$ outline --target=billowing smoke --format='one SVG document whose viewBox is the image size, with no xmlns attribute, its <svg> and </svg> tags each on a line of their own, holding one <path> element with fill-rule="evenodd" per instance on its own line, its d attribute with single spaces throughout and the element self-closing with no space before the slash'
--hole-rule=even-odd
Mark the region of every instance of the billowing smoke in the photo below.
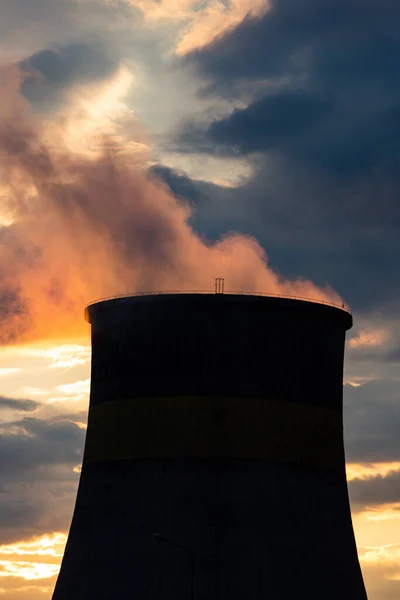
<svg viewBox="0 0 400 600">
<path fill-rule="evenodd" d="M 328 288 L 323 290 L 304 280 L 284 281 L 268 267 L 266 254 L 255 239 L 238 235 L 229 235 L 213 245 L 202 239 L 188 225 L 190 208 L 173 197 L 162 183 L 149 176 L 145 161 L 123 137 L 96 131 L 97 147 L 85 152 L 71 146 L 71 130 L 78 136 L 83 114 L 46 119 L 33 115 L 19 92 L 21 76 L 16 69 L 4 69 L 0 74 L 3 93 L 0 109 L 0 215 L 4 224 L 0 231 L 0 343 L 41 339 L 66 339 L 88 335 L 83 316 L 84 305 L 97 298 L 140 291 L 212 289 L 214 277 L 224 277 L 226 289 L 298 295 L 341 302 L 340 298 Z"/>
</svg>

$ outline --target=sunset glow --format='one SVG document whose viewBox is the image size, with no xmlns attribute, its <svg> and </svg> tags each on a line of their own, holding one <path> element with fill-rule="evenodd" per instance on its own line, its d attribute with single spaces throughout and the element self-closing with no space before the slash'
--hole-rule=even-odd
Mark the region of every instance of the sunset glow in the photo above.
<svg viewBox="0 0 400 600">
<path fill-rule="evenodd" d="M 388 331 L 382 330 L 377 330 L 375 331 L 362 331 L 359 335 L 355 337 L 350 339 L 348 343 L 350 348 L 362 348 L 380 346 L 388 339 L 389 335 Z"/>
<path fill-rule="evenodd" d="M 0 555 L 5 555 L 10 556 L 17 555 L 21 556 L 26 555 L 34 555 L 58 557 L 62 557 L 67 537 L 65 533 L 58 533 L 60 532 L 47 535 L 27 541 L 23 541 L 12 544 L 0 546 Z"/>
<path fill-rule="evenodd" d="M 67 537 L 64 533 L 54 533 L 53 534 L 11 544 L 0 546 L 0 577 L 5 578 L 16 578 L 28 581 L 49 579 L 53 577 L 58 573 L 61 560 L 64 550 Z"/>
<path fill-rule="evenodd" d="M 400 462 L 392 462 L 388 463 L 363 463 L 359 464 L 355 463 L 347 463 L 346 468 L 347 480 L 350 481 L 354 479 L 367 479 L 373 477 L 380 476 L 384 477 L 393 472 L 400 470 Z"/>
<path fill-rule="evenodd" d="M 359 547 L 360 555 L 360 560 L 365 563 L 380 564 L 386 566 L 396 567 L 399 571 L 389 576 L 390 579 L 398 579 L 400 575 L 399 563 L 400 557 L 400 544 L 391 544 L 393 545 L 388 545 L 365 547 Z"/>
<path fill-rule="evenodd" d="M 101 298 L 159 291 L 213 291 L 215 278 L 224 277 L 225 291 L 294 296 L 351 308 L 354 324 L 346 335 L 343 397 L 346 470 L 356 542 L 369 600 L 400 599 L 400 302 L 398 257 L 400 253 L 400 82 L 398 74 L 400 3 L 311 0 L 2 0 L 0 19 L 2 57 L 0 63 L 0 401 L 1 484 L 0 493 L 0 600 L 51 600 L 72 519 L 86 439 L 91 377 L 91 329 L 84 317 L 85 306 Z M 331 390 L 312 360 L 304 366 L 322 404 L 327 403 Z M 307 394 L 298 394 L 297 403 L 309 405 Z M 217 352 L 218 339 L 211 339 L 210 352 Z M 266 378 L 272 365 L 265 364 Z"/>
<path fill-rule="evenodd" d="M 50 563 L 40 563 L 21 561 L 10 561 L 0 560 L 0 577 L 14 577 L 26 580 L 44 579 L 51 578 L 59 572 L 59 565 Z"/>
<path fill-rule="evenodd" d="M 145 18 L 150 24 L 165 20 L 170 21 L 180 20 L 183 24 L 183 30 L 173 51 L 180 55 L 184 55 L 189 52 L 205 46 L 222 33 L 233 28 L 238 24 L 248 15 L 259 15 L 266 11 L 266 0 L 233 0 L 228 4 L 222 0 L 205 0 L 200 6 L 198 0 L 163 0 L 156 2 L 150 2 L 146 0 L 128 0 L 135 6 L 140 8 Z"/>
</svg>

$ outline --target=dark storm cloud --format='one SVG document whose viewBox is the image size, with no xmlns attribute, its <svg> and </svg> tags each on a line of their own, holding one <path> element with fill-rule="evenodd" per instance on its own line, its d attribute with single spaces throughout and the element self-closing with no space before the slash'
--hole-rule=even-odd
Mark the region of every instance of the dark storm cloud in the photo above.
<svg viewBox="0 0 400 600">
<path fill-rule="evenodd" d="M 398 380 L 372 380 L 356 388 L 350 385 L 344 385 L 344 412 L 345 446 L 347 462 L 371 463 L 378 462 L 400 462 L 400 442 L 398 434 L 400 426 L 400 384 Z M 349 482 L 349 490 L 353 511 L 359 512 L 369 506 L 398 502 L 400 495 L 400 470 L 394 470 L 383 476 L 373 476 L 366 478 L 355 479 Z"/>
<path fill-rule="evenodd" d="M 63 419 L 47 420 L 31 417 L 8 423 L 3 423 L 1 427 L 0 448 L 0 474 L 4 483 L 6 477 L 12 479 L 18 478 L 25 471 L 25 478 L 29 473 L 29 478 L 34 478 L 36 472 L 45 467 L 57 465 L 68 465 L 72 467 L 81 462 L 85 432 L 74 423 Z"/>
<path fill-rule="evenodd" d="M 0 410 L 5 409 L 11 409 L 24 412 L 32 412 L 36 410 L 40 407 L 40 404 L 34 401 L 30 400 L 19 399 L 11 398 L 0 396 Z"/>
<path fill-rule="evenodd" d="M 221 155 L 265 153 L 277 149 L 282 157 L 314 168 L 318 176 L 328 175 L 345 179 L 367 175 L 372 171 L 383 166 L 390 177 L 396 176 L 400 155 L 400 103 L 385 109 L 375 116 L 371 114 L 364 120 L 352 115 L 353 106 L 342 107 L 333 99 L 329 100 L 307 91 L 292 89 L 266 95 L 243 109 L 235 109 L 229 116 L 213 122 L 207 126 L 188 122 L 178 136 L 178 147 L 187 152 L 194 151 L 217 152 Z"/>
<path fill-rule="evenodd" d="M 197 200 L 202 199 L 203 195 L 198 181 L 194 181 L 183 172 L 179 172 L 173 169 L 171 169 L 163 165 L 153 165 L 149 170 L 149 174 L 150 176 L 163 181 L 174 194 L 178 197 L 192 202 Z"/>
<path fill-rule="evenodd" d="M 202 182 L 194 182 L 195 194 L 187 181 L 182 192 L 192 197 L 198 209 L 193 224 L 207 234 L 222 229 L 224 223 L 259 238 L 267 249 L 271 262 L 285 274 L 300 273 L 317 281 L 329 281 L 356 310 L 366 311 L 389 303 L 400 294 L 400 280 L 398 276 L 400 213 L 398 198 L 400 165 L 400 71 L 395 60 L 400 54 L 400 38 L 397 25 L 400 18 L 400 5 L 397 1 L 353 0 L 276 0 L 264 16 L 247 18 L 232 31 L 186 57 L 185 61 L 200 74 L 210 102 L 222 96 L 235 99 L 240 107 L 211 121 L 201 115 L 182 125 L 175 138 L 173 150 L 194 155 L 199 161 L 203 152 L 216 156 L 247 155 L 254 166 L 253 176 L 248 182 L 234 190 L 206 189 Z M 169 184 L 177 190 L 184 182 L 169 175 Z M 257 91 L 249 95 L 251 84 Z M 390 309 L 398 312 L 398 304 Z"/>
<path fill-rule="evenodd" d="M 339 188 L 334 179 L 321 179 L 313 168 L 304 169 L 275 155 L 266 161 L 262 158 L 254 161 L 254 174 L 250 180 L 233 189 L 194 179 L 171 169 L 157 167 L 158 174 L 177 196 L 187 199 L 196 207 L 191 221 L 196 230 L 213 240 L 226 231 L 239 231 L 258 238 L 267 250 L 270 264 L 284 275 L 292 277 L 300 274 L 321 284 L 329 282 L 356 311 L 368 311 L 375 306 L 385 306 L 400 290 L 400 281 L 396 256 L 400 256 L 399 236 L 400 204 L 396 209 L 397 188 L 389 185 L 386 195 L 376 184 L 368 186 L 367 181 L 359 187 Z M 389 315 L 399 313 L 399 305 L 395 303 L 387 309 Z M 201 160 L 200 154 L 195 159 Z"/>
<path fill-rule="evenodd" d="M 400 461 L 400 440 L 398 432 L 400 431 L 400 387 L 399 380 L 374 380 L 357 387 L 345 384 L 344 391 L 344 413 L 346 457 L 348 462 L 395 462 Z"/>
<path fill-rule="evenodd" d="M 351 501 L 354 505 L 368 506 L 389 503 L 398 503 L 400 496 L 400 470 L 389 472 L 386 476 L 377 476 L 364 479 L 354 479 L 349 484 L 349 489 Z M 399 513 L 400 516 L 400 508 Z"/>
<path fill-rule="evenodd" d="M 245 154 L 265 151 L 277 145 L 282 141 L 301 134 L 304 130 L 309 128 L 322 119 L 324 115 L 332 109 L 331 104 L 325 99 L 321 99 L 297 90 L 291 91 L 282 91 L 276 94 L 267 95 L 244 109 L 235 109 L 231 115 L 222 120 L 213 122 L 209 127 L 208 135 L 214 143 L 232 147 L 235 151 Z"/>
<path fill-rule="evenodd" d="M 0 544 L 9 543 L 34 537 L 54 531 L 66 531 L 70 524 L 76 493 L 79 474 L 61 467 L 45 468 L 40 471 L 35 472 L 35 477 L 31 479 L 22 479 L 5 482 L 0 489 Z"/>
<path fill-rule="evenodd" d="M 390 0 L 382 2 L 351 0 L 309 0 L 299 3 L 292 0 L 275 0 L 270 11 L 260 18 L 247 18 L 234 30 L 202 50 L 197 50 L 185 60 L 197 67 L 204 78 L 213 80 L 208 92 L 220 93 L 227 86 L 230 94 L 240 95 L 241 84 L 248 80 L 265 80 L 266 95 L 261 99 L 257 98 L 244 110 L 236 110 L 229 117 L 211 124 L 205 134 L 216 144 L 239 148 L 244 153 L 268 150 L 271 146 L 283 143 L 282 153 L 339 175 L 346 176 L 364 173 L 382 164 L 396 172 L 399 156 L 400 72 L 396 64 L 400 43 L 396 24 L 400 17 L 400 4 Z M 300 133 L 299 128 L 304 135 L 293 144 L 285 145 L 293 133 Z M 330 111 L 319 99 L 321 93 L 330 98 Z M 323 119 L 321 127 L 315 130 L 314 123 Z M 279 90 L 270 92 L 271 84 Z"/>
<path fill-rule="evenodd" d="M 43 50 L 20 62 L 21 71 L 27 74 L 22 85 L 21 91 L 32 104 L 39 104 L 41 108 L 48 108 L 64 90 L 70 88 L 73 84 L 82 83 L 105 79 L 115 71 L 119 62 L 117 57 L 100 43 L 86 43 L 80 42 L 61 47 L 50 48 Z"/>
<path fill-rule="evenodd" d="M 397 0 L 306 0 L 300 2 L 294 0 L 274 0 L 269 11 L 260 17 L 248 17 L 232 31 L 217 39 L 205 48 L 194 51 L 186 59 L 190 64 L 194 64 L 205 78 L 209 78 L 217 87 L 231 86 L 232 82 L 241 80 L 274 78 L 281 75 L 296 74 L 335 79 L 338 83 L 353 83 L 355 75 L 359 81 L 370 81 L 372 76 L 391 89 L 400 85 L 400 74 L 397 68 L 396 55 L 400 41 L 397 26 L 400 9 Z M 308 67 L 311 63 L 314 72 L 308 73 Z"/>
<path fill-rule="evenodd" d="M 49 419 L 25 418 L 9 423 L 2 423 L 0 434 L 0 543 L 6 543 L 52 531 L 64 530 L 68 527 L 75 498 L 78 474 L 72 470 L 76 465 L 80 465 L 82 460 L 85 431 L 64 416 Z"/>
</svg>

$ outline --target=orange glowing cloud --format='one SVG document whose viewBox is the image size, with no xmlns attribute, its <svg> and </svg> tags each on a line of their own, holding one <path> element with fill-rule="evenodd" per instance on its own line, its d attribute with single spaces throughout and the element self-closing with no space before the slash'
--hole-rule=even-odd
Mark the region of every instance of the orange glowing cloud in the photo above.
<svg viewBox="0 0 400 600">
<path fill-rule="evenodd" d="M 400 544 L 389 544 L 391 545 L 371 546 L 362 546 L 358 548 L 359 558 L 362 565 L 372 564 L 395 569 L 395 572 L 391 573 L 387 578 L 393 580 L 400 580 L 400 569 L 399 565 L 400 557 Z"/>
<path fill-rule="evenodd" d="M 383 463 L 346 463 L 346 471 L 347 481 L 351 481 L 354 479 L 363 479 L 363 480 L 378 476 L 385 477 L 394 471 L 400 470 L 400 462 L 387 462 Z"/>
<path fill-rule="evenodd" d="M 207 5 L 203 13 L 187 26 L 178 43 L 175 50 L 178 55 L 184 55 L 191 51 L 205 46 L 217 37 L 222 35 L 241 23 L 246 16 L 258 16 L 265 12 L 268 6 L 266 0 L 232 0 L 228 8 L 225 3 L 220 0 L 214 0 Z"/>
<path fill-rule="evenodd" d="M 389 335 L 388 331 L 381 329 L 366 331 L 362 331 L 355 337 L 350 339 L 348 343 L 350 348 L 362 348 L 375 347 L 383 345 L 388 339 Z"/>
<path fill-rule="evenodd" d="M 366 509 L 360 513 L 360 517 L 366 520 L 379 522 L 386 521 L 396 521 L 400 520 L 400 503 L 388 503 L 388 504 L 366 507 Z"/>
<path fill-rule="evenodd" d="M 96 298 L 143 291 L 165 290 L 210 289 L 216 276 L 224 276 L 227 289 L 293 295 L 340 303 L 341 299 L 329 288 L 321 289 L 306 280 L 287 281 L 268 268 L 267 255 L 255 239 L 231 233 L 213 245 L 200 237 L 189 226 L 190 207 L 176 199 L 161 182 L 149 176 L 143 152 L 143 132 L 136 135 L 142 145 L 140 153 L 131 139 L 137 125 L 132 115 L 124 114 L 122 97 L 127 88 L 127 74 L 119 73 L 108 90 L 100 89 L 99 111 L 86 111 L 85 104 L 51 120 L 34 116 L 19 92 L 21 74 L 14 69 L 5 69 L 0 75 L 3 90 L 0 108 L 0 140 L 2 192 L 0 210 L 12 215 L 12 224 L 2 229 L 0 239 L 0 339 L 3 344 L 36 340 L 69 340 L 88 337 L 88 327 L 83 318 L 83 306 Z M 71 143 L 71 130 L 75 135 L 83 123 L 85 114 L 90 127 L 82 128 L 86 144 Z M 113 114 L 105 114 L 108 101 L 119 118 L 113 121 Z"/>
<path fill-rule="evenodd" d="M 28 580 L 42 579 L 51 578 L 59 572 L 59 565 L 50 563 L 40 563 L 24 561 L 10 561 L 0 560 L 0 577 L 16 577 Z"/>
<path fill-rule="evenodd" d="M 197 0 L 160 0 L 156 2 L 149 2 L 149 0 L 129 0 L 130 4 L 141 9 L 145 19 L 148 24 L 156 23 L 160 21 L 179 21 L 184 23 L 183 30 L 178 39 L 175 51 L 178 55 L 183 55 L 197 48 L 205 46 L 215 38 L 236 26 L 248 15 L 257 16 L 268 10 L 268 2 L 264 0 L 231 0 L 228 4 L 222 0 L 206 0 L 200 4 Z"/>
<path fill-rule="evenodd" d="M 52 577 L 58 573 L 66 542 L 67 536 L 63 533 L 58 532 L 28 540 L 0 546 L 0 578 L 7 578 L 12 577 L 17 578 L 21 578 L 28 581 L 39 579 L 47 579 Z"/>
<path fill-rule="evenodd" d="M 45 535 L 31 539 L 26 541 L 22 541 L 6 545 L 0 545 L 0 556 L 17 556 L 36 555 L 43 556 L 62 557 L 67 538 L 66 534 L 59 532 Z"/>
</svg>

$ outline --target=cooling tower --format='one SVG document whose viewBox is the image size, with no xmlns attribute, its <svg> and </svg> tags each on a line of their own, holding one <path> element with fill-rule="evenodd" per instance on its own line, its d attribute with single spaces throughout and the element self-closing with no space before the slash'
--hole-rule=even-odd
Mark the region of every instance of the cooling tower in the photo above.
<svg viewBox="0 0 400 600">
<path fill-rule="evenodd" d="M 352 315 L 340 308 L 301 300 L 216 293 L 150 295 L 102 301 L 89 306 L 85 314 L 92 326 L 92 367 L 89 418 L 83 465 L 73 520 L 53 600 L 366 600 L 353 531 L 345 472 L 342 415 L 342 385 L 345 332 L 352 326 Z"/>
</svg>

